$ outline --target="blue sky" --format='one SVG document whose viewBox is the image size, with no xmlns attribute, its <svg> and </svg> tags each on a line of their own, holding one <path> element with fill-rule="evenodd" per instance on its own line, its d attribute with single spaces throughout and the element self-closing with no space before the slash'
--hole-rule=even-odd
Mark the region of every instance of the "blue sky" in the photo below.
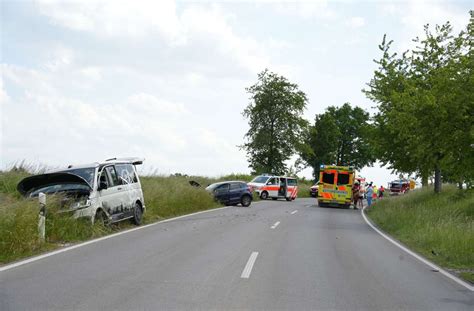
<svg viewBox="0 0 474 311">
<path fill-rule="evenodd" d="M 412 38 L 421 35 L 424 23 L 439 24 L 449 20 L 457 33 L 467 24 L 472 6 L 468 1 L 205 1 L 7 1 L 1 1 L 1 69 L 0 92 L 1 126 L 1 168 L 5 168 L 20 160 L 54 166 L 95 161 L 114 156 L 142 156 L 147 159 L 145 169 L 165 174 L 177 172 L 215 176 L 235 172 L 249 172 L 245 155 L 238 148 L 248 127 L 240 113 L 249 102 L 245 89 L 256 81 L 256 74 L 266 68 L 285 76 L 307 93 L 309 102 L 305 117 L 311 121 L 328 106 L 348 102 L 373 112 L 373 105 L 361 92 L 376 67 L 372 60 L 379 57 L 377 46 L 385 33 L 395 41 L 394 46 L 399 52 L 410 47 Z M 386 169 L 375 167 L 363 170 L 364 175 L 379 184 L 393 178 Z M 301 173 L 309 177 L 311 170 Z"/>
</svg>

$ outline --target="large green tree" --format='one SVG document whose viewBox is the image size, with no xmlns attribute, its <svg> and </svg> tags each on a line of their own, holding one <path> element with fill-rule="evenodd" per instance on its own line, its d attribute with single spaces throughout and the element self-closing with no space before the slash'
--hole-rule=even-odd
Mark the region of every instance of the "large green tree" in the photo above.
<svg viewBox="0 0 474 311">
<path fill-rule="evenodd" d="M 473 154 L 470 146 L 473 136 L 473 111 L 472 48 L 472 40 L 464 31 L 457 36 L 453 36 L 451 24 L 447 23 L 441 26 L 436 26 L 433 33 L 429 26 L 425 26 L 425 35 L 423 39 L 415 38 L 416 47 L 400 56 L 395 53 L 390 52 L 392 41 L 387 41 L 385 37 L 379 47 L 382 52 L 382 59 L 375 61 L 379 66 L 365 91 L 367 96 L 378 104 L 378 112 L 375 116 L 374 144 L 377 157 L 385 164 L 389 164 L 396 172 L 415 173 L 422 177 L 423 184 L 427 183 L 428 177 L 434 174 L 435 180 L 435 192 L 440 192 L 442 176 L 447 180 L 466 181 L 472 178 L 472 168 Z"/>
<path fill-rule="evenodd" d="M 369 140 L 370 136 L 369 114 L 359 107 L 353 107 L 348 102 L 340 107 L 329 106 L 324 114 L 316 115 L 314 124 L 309 127 L 304 138 L 304 144 L 300 147 L 299 152 L 301 158 L 307 165 L 312 167 L 314 175 L 318 179 L 320 164 L 326 164 L 349 165 L 359 169 L 367 165 L 371 165 L 374 161 Z"/>
<path fill-rule="evenodd" d="M 243 116 L 248 119 L 250 128 L 245 136 L 246 141 L 242 147 L 247 153 L 249 164 L 255 174 L 267 173 L 284 174 L 287 169 L 285 162 L 293 155 L 301 139 L 302 134 L 307 122 L 302 118 L 307 102 L 306 94 L 299 89 L 298 85 L 290 82 L 284 77 L 270 71 L 265 70 L 258 74 L 258 82 L 246 89 L 251 96 L 251 101 L 243 112 Z"/>
</svg>

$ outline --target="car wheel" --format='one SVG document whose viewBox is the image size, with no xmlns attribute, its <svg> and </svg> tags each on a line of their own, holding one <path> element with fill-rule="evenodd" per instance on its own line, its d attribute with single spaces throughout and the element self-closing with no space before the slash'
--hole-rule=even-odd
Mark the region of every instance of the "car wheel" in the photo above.
<svg viewBox="0 0 474 311">
<path fill-rule="evenodd" d="M 268 199 L 268 193 L 267 191 L 263 191 L 260 196 L 261 199 L 264 200 Z"/>
<path fill-rule="evenodd" d="M 108 224 L 108 220 L 107 216 L 103 210 L 98 210 L 94 218 L 94 224 L 98 224 L 99 225 L 104 226 Z"/>
<path fill-rule="evenodd" d="M 241 202 L 242 206 L 246 207 L 250 206 L 252 200 L 250 196 L 249 195 L 245 195 L 241 198 Z"/>
<path fill-rule="evenodd" d="M 135 203 L 133 214 L 133 218 L 132 220 L 135 225 L 140 225 L 142 221 L 143 211 L 141 205 L 137 203 Z"/>
</svg>

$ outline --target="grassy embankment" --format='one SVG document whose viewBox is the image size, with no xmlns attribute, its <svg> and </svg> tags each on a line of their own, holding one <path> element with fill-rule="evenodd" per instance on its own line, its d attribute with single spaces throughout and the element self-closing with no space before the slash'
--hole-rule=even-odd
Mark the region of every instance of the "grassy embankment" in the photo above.
<svg viewBox="0 0 474 311">
<path fill-rule="evenodd" d="M 92 226 L 86 219 L 76 220 L 66 214 L 58 214 L 59 205 L 57 199 L 48 197 L 48 213 L 46 227 L 46 242 L 39 242 L 37 229 L 38 217 L 38 200 L 23 199 L 16 189 L 18 182 L 29 174 L 23 170 L 11 171 L 7 172 L 0 172 L 0 264 L 2 264 L 50 250 L 69 244 L 95 238 L 128 228 L 133 227 L 129 222 L 124 222 L 111 226 L 106 227 L 97 225 Z M 202 188 L 191 187 L 188 182 L 193 179 L 204 186 L 220 180 L 237 180 L 250 181 L 253 177 L 249 175 L 230 175 L 217 178 L 193 177 L 178 176 L 170 177 L 155 176 L 141 177 L 141 181 L 147 208 L 144 218 L 144 224 L 172 217 L 208 209 L 219 207 L 218 203 L 214 202 L 207 192 Z M 309 187 L 305 183 L 301 183 L 300 196 L 307 195 Z"/>
<path fill-rule="evenodd" d="M 403 243 L 430 260 L 469 281 L 474 283 L 474 190 L 459 190 L 453 186 L 445 185 L 441 194 L 435 194 L 432 189 L 416 190 L 404 196 L 387 198 L 380 201 L 368 212 L 368 216 L 383 230 Z"/>
</svg>

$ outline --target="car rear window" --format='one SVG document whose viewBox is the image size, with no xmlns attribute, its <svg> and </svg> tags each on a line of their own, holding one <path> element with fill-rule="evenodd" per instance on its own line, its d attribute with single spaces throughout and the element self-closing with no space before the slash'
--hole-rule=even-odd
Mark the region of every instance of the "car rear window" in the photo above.
<svg viewBox="0 0 474 311">
<path fill-rule="evenodd" d="M 334 184 L 335 174 L 333 173 L 325 172 L 323 173 L 323 177 L 322 179 L 323 183 L 332 184 Z"/>
</svg>

